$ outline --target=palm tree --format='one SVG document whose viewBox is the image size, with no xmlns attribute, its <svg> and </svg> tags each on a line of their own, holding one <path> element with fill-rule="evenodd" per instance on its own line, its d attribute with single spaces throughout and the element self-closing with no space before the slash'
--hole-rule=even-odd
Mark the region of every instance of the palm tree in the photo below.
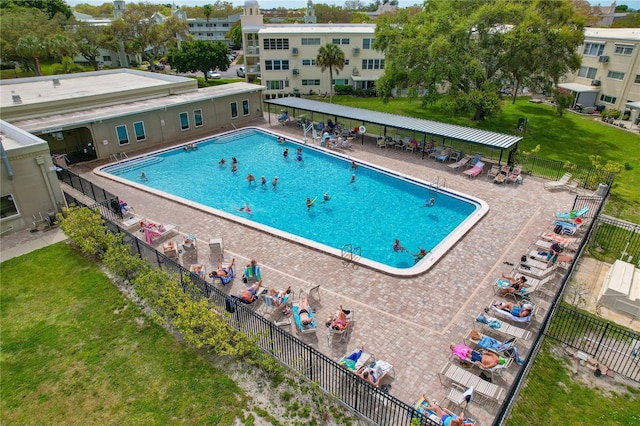
<svg viewBox="0 0 640 426">
<path fill-rule="evenodd" d="M 211 5 L 210 4 L 206 4 L 201 8 L 203 8 L 203 12 L 207 21 L 208 22 L 213 12 L 213 9 Z"/>
<path fill-rule="evenodd" d="M 46 53 L 46 45 L 40 38 L 34 35 L 27 35 L 20 38 L 16 46 L 16 51 L 25 65 L 29 68 L 33 70 L 36 76 L 41 76 L 42 74 L 40 63 L 40 57 Z"/>
<path fill-rule="evenodd" d="M 335 68 L 336 76 L 344 68 L 345 62 L 345 57 L 344 53 L 338 45 L 331 43 L 329 43 L 319 48 L 316 60 L 316 64 L 321 67 L 323 73 L 325 69 L 329 69 L 330 82 L 330 86 L 329 90 L 330 94 L 330 103 L 332 103 L 333 81 L 333 72 Z"/>
</svg>

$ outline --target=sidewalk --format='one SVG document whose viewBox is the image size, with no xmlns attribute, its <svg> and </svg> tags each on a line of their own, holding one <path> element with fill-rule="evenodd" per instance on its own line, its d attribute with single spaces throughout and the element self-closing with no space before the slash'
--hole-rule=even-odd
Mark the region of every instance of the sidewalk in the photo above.
<svg viewBox="0 0 640 426">
<path fill-rule="evenodd" d="M 54 229 L 46 231 L 40 231 L 32 233 L 27 230 L 19 231 L 3 236 L 0 240 L 0 263 L 15 257 L 23 255 L 44 247 L 68 239 L 59 227 Z"/>
</svg>

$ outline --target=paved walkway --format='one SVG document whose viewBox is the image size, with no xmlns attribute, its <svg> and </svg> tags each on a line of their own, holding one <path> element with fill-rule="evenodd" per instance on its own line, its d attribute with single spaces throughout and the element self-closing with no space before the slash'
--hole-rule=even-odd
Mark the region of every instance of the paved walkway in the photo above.
<svg viewBox="0 0 640 426">
<path fill-rule="evenodd" d="M 490 212 L 433 267 L 425 274 L 411 278 L 397 278 L 358 266 L 346 264 L 340 259 L 158 196 L 94 175 L 91 170 L 107 161 L 76 166 L 73 170 L 120 197 L 134 207 L 137 214 L 159 223 L 172 223 L 180 226 L 181 231 L 195 234 L 199 243 L 199 260 L 211 268 L 207 243 L 210 238 L 223 238 L 226 261 L 234 257 L 240 266 L 253 257 L 261 263 L 265 285 L 281 288 L 291 285 L 294 291 L 320 283 L 320 302 L 312 307 L 323 320 L 340 305 L 355 311 L 354 329 L 347 343 L 328 342 L 325 329 L 320 328 L 316 335 L 298 335 L 302 339 L 336 360 L 355 347 L 364 346 L 378 358 L 390 362 L 396 369 L 391 394 L 411 404 L 422 392 L 441 401 L 446 391 L 439 383 L 438 372 L 448 360 L 450 342 L 460 342 L 474 324 L 474 318 L 494 299 L 493 284 L 500 274 L 512 271 L 504 262 L 516 263 L 540 233 L 552 229 L 554 211 L 569 211 L 576 195 L 566 192 L 549 192 L 543 189 L 543 179 L 526 177 L 523 185 L 494 184 L 484 176 L 470 179 L 433 160 L 421 159 L 420 154 L 385 148 L 377 148 L 373 138 L 367 136 L 363 146 L 359 142 L 344 153 L 350 157 L 392 169 L 423 180 L 434 181 L 438 175 L 445 178 L 447 187 L 484 199 L 490 206 Z M 467 411 L 483 424 L 489 424 L 494 416 L 480 405 L 473 404 Z M 302 130 L 293 124 L 284 127 L 276 124 L 270 128 L 288 137 L 302 139 Z M 242 281 L 238 279 L 222 291 L 236 293 L 245 287 Z M 513 370 L 495 383 L 508 388 L 515 366 Z M 527 354 L 529 342 L 523 342 L 522 353 Z M 268 129 L 265 123 L 255 123 Z"/>
</svg>

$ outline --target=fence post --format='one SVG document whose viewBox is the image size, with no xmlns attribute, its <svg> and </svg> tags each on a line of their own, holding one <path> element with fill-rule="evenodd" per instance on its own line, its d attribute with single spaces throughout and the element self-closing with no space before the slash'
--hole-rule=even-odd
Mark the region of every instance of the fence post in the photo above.
<svg viewBox="0 0 640 426">
<path fill-rule="evenodd" d="M 601 346 L 604 339 L 606 333 L 611 323 L 607 322 L 606 326 L 602 333 L 600 340 L 594 352 L 593 357 L 595 358 Z"/>
</svg>

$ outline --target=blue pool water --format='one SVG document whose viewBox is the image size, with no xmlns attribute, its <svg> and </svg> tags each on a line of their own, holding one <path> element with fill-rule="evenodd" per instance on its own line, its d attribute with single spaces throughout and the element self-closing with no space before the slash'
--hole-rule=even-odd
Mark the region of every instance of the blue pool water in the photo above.
<svg viewBox="0 0 640 426">
<path fill-rule="evenodd" d="M 295 142 L 278 143 L 276 136 L 257 129 L 247 129 L 201 141 L 196 151 L 186 151 L 179 147 L 103 168 L 104 172 L 135 183 L 306 239 L 340 251 L 347 244 L 361 248 L 361 257 L 393 268 L 406 269 L 414 267 L 414 256 L 421 248 L 435 251 L 447 237 L 481 207 L 478 201 L 458 194 L 435 191 L 427 185 L 391 172 L 360 163 L 354 173 L 349 158 Z M 396 237 L 409 252 L 396 252 L 391 248 Z M 232 157 L 238 158 L 237 172 L 231 172 Z M 246 179 L 249 172 L 255 176 L 256 182 L 250 185 Z M 295 159 L 298 146 L 302 148 L 302 162 Z M 306 205 L 306 198 L 317 199 L 309 210 Z M 436 199 L 433 207 L 425 207 L 425 201 L 432 198 Z M 246 204 L 250 206 L 251 214 L 238 209 Z M 329 202 L 322 202 L 325 191 L 331 196 Z M 279 181 L 274 190 L 271 183 L 276 175 Z M 140 176 L 143 170 L 149 180 L 141 181 Z M 289 150 L 288 159 L 282 157 L 285 147 Z M 222 168 L 218 163 L 222 157 L 227 161 Z M 260 184 L 261 176 L 265 176 L 267 185 Z M 353 174 L 356 182 L 350 183 Z"/>
</svg>

